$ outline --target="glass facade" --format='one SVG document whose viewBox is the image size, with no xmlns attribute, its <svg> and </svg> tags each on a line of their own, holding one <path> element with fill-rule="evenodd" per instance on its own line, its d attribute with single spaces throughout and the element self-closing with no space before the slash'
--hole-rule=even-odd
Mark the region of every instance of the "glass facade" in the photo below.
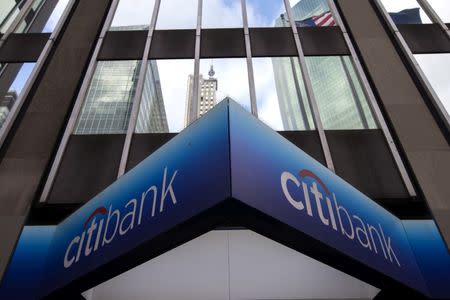
<svg viewBox="0 0 450 300">
<path fill-rule="evenodd" d="M 258 113 L 258 117 L 273 128 L 277 130 L 311 130 L 315 128 L 309 105 L 309 101 L 307 97 L 298 59 L 297 57 L 275 57 L 271 58 L 253 58 L 255 85 Z"/>
<path fill-rule="evenodd" d="M 122 134 L 126 133 L 139 74 L 140 65 L 140 61 L 99 61 L 92 80 L 75 129 L 73 134 Z"/>
<path fill-rule="evenodd" d="M 185 127 L 184 120 L 187 100 L 192 92 L 188 85 L 188 78 L 193 73 L 194 65 L 194 60 L 151 60 L 148 64 L 143 93 L 135 131 L 137 133 L 150 133 L 179 132 Z"/>
<path fill-rule="evenodd" d="M 116 11 L 111 24 L 110 30 L 139 30 L 148 29 L 150 24 L 153 10 L 155 2 L 155 0 L 120 0 L 117 7 Z M 135 8 L 139 7 L 139 9 Z"/>
<path fill-rule="evenodd" d="M 70 0 L 61 0 L 57 1 L 47 0 L 34 0 L 31 10 L 21 23 L 17 27 L 14 33 L 52 33 L 55 27 L 62 15 Z"/>
<path fill-rule="evenodd" d="M 197 23 L 198 7 L 198 0 L 163 0 L 160 4 L 156 26 L 155 29 L 192 29 L 196 28 Z M 182 10 L 179 8 L 182 7 Z"/>
<path fill-rule="evenodd" d="M 377 127 L 358 79 L 349 56 L 324 56 L 322 57 L 307 57 L 306 62 L 313 86 L 314 93 L 319 108 L 319 112 L 324 129 L 369 129 Z"/>
<path fill-rule="evenodd" d="M 240 0 L 203 0 L 202 15 L 202 28 L 228 28 L 243 27 L 242 15 L 241 2 Z"/>
<path fill-rule="evenodd" d="M 328 26 L 335 26 L 336 24 L 326 0 L 290 0 L 290 4 L 292 8 L 293 13 L 293 17 L 297 27 L 305 27 Z M 282 20 L 280 21 L 286 22 L 286 20 Z"/>
<path fill-rule="evenodd" d="M 285 13 L 286 9 L 283 0 L 246 0 L 247 8 L 248 23 L 249 27 L 270 27 L 289 26 L 287 22 L 281 23 L 280 22 L 276 23 L 280 16 Z"/>
<path fill-rule="evenodd" d="M 2 0 L 0 4 L 0 33 L 5 33 L 8 28 L 19 13 L 24 4 L 26 0 Z"/>
<path fill-rule="evenodd" d="M 0 129 L 4 124 L 8 115 L 15 105 L 17 105 L 18 98 L 20 97 L 27 81 L 34 67 L 35 63 L 14 63 L 5 65 L 0 78 Z"/>
</svg>

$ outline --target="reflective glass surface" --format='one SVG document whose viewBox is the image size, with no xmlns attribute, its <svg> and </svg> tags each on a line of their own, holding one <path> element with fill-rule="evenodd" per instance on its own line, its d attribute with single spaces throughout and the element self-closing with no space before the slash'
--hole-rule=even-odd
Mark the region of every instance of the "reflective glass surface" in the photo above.
<svg viewBox="0 0 450 300">
<path fill-rule="evenodd" d="M 148 29 L 150 24 L 154 6 L 155 0 L 120 0 L 113 19 L 111 25 L 110 30 L 143 30 Z"/>
<path fill-rule="evenodd" d="M 202 15 L 202 28 L 230 28 L 243 27 L 242 15 L 241 2 L 240 0 L 203 0 Z"/>
<path fill-rule="evenodd" d="M 25 2 L 25 0 L 18 1 L 14 0 L 2 0 L 0 3 L 0 33 L 5 33 L 5 32 L 11 24 L 20 11 L 20 10 Z"/>
<path fill-rule="evenodd" d="M 450 23 L 450 1 L 448 0 L 427 0 L 428 2 L 439 16 L 442 20 L 442 21 L 446 23 Z"/>
<path fill-rule="evenodd" d="M 34 67 L 35 63 L 12 63 L 4 66 L 4 69 L 0 78 L 0 127 L 2 127 L 8 115 L 12 109 L 17 103 L 18 99 L 22 93 L 24 87 Z"/>
<path fill-rule="evenodd" d="M 247 110 L 251 112 L 248 78 L 246 58 L 222 58 L 220 59 L 200 59 L 200 80 L 199 85 L 198 114 L 198 118 L 203 115 L 216 104 L 225 99 L 229 98 L 237 102 Z M 188 101 L 188 110 L 192 101 Z"/>
<path fill-rule="evenodd" d="M 99 61 L 94 74 L 75 129 L 74 134 L 115 134 L 126 133 L 128 125 L 132 104 L 136 89 L 140 66 L 140 61 Z"/>
<path fill-rule="evenodd" d="M 156 26 L 156 29 L 195 29 L 197 24 L 198 6 L 198 0 L 163 0 L 160 4 Z"/>
<path fill-rule="evenodd" d="M 186 103 L 191 98 L 192 88 L 189 84 L 194 70 L 194 60 L 153 60 L 149 61 L 140 106 L 135 132 L 141 133 L 180 132 L 185 126 Z"/>
<path fill-rule="evenodd" d="M 290 4 L 292 8 L 293 16 L 295 22 L 297 27 L 302 27 L 335 26 L 336 24 L 328 5 L 327 0 L 289 0 Z M 284 21 L 288 23 L 287 16 Z"/>
<path fill-rule="evenodd" d="M 281 20 L 286 11 L 283 0 L 246 0 L 247 8 L 248 23 L 249 27 L 272 27 L 289 26 L 286 22 L 282 22 Z"/>
<path fill-rule="evenodd" d="M 17 33 L 51 33 L 55 28 L 63 13 L 69 2 L 69 0 L 61 0 L 57 1 L 47 0 L 35 0 L 32 6 L 31 10 L 25 18 L 18 26 L 15 31 Z"/>
<path fill-rule="evenodd" d="M 314 94 L 316 98 L 322 123 L 325 129 L 368 129 L 377 127 L 367 101 L 352 64 L 350 58 L 346 56 L 325 56 L 321 57 L 306 57 L 307 66 L 312 81 Z"/>
<path fill-rule="evenodd" d="M 448 114 L 450 115 L 450 82 L 449 78 L 450 62 L 450 53 L 444 54 L 428 54 L 414 55 L 420 67 L 425 74 L 432 87 L 440 99 Z"/>
<path fill-rule="evenodd" d="M 416 0 L 380 0 L 389 14 L 394 23 L 399 24 L 419 24 L 432 23 L 430 19 L 425 12 L 421 7 Z"/>
<path fill-rule="evenodd" d="M 292 57 L 275 57 L 271 58 L 253 58 L 253 62 L 255 85 L 258 113 L 258 117 L 267 124 L 276 130 L 309 130 L 314 129 L 314 125 L 299 66 L 298 58 Z"/>
</svg>

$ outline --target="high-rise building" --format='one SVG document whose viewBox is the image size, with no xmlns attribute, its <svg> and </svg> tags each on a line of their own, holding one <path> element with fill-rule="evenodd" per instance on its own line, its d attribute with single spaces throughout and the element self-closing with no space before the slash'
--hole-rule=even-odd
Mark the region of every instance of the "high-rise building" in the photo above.
<svg viewBox="0 0 450 300">
<path fill-rule="evenodd" d="M 8 91 L 6 95 L 4 97 L 0 102 L 0 129 L 7 117 L 17 98 L 17 94 L 16 91 Z"/>
<path fill-rule="evenodd" d="M 376 127 L 373 117 L 349 58 L 344 56 L 338 57 L 329 56 L 327 57 L 306 57 L 308 71 L 312 81 L 316 100 L 319 107 L 321 118 L 324 128 L 329 129 L 340 129 L 344 128 L 367 129 Z M 272 58 L 276 86 L 282 121 L 285 130 L 308 130 L 313 127 L 310 115 L 309 103 L 304 88 L 299 65 L 296 59 Z M 302 0 L 292 7 L 294 21 L 301 26 L 328 26 L 334 23 L 331 16 L 329 22 L 307 25 L 306 20 L 331 12 L 326 0 Z M 276 26 L 286 26 L 289 22 L 287 15 L 283 13 L 275 22 Z"/>
<path fill-rule="evenodd" d="M 76 134 L 114 134 L 126 132 L 129 121 L 132 105 L 136 91 L 137 81 L 141 65 L 139 61 L 102 61 L 97 64 L 97 68 L 90 88 L 84 104 L 75 131 Z M 139 115 L 137 119 L 136 128 L 136 133 L 159 132 L 168 132 L 168 126 L 157 65 L 156 61 L 150 61 L 147 67 L 142 96 Z"/>
<path fill-rule="evenodd" d="M 44 299 L 84 299 L 89 300 L 150 299 L 384 299 L 450 298 L 449 279 L 450 211 L 450 132 L 448 71 L 450 67 L 450 3 L 446 0 L 203 0 L 0 0 L 0 66 L 0 210 L 0 299 Z M 61 16 L 51 21 L 53 11 Z"/>
<path fill-rule="evenodd" d="M 185 127 L 206 113 L 215 106 L 217 102 L 216 93 L 218 86 L 218 80 L 214 78 L 215 72 L 212 64 L 208 73 L 209 78 L 203 78 L 202 74 L 199 75 L 199 95 L 197 100 L 194 99 L 192 90 L 194 78 L 193 74 L 188 76 L 188 83 L 187 96 L 186 94 L 187 101 L 185 117 Z"/>
</svg>

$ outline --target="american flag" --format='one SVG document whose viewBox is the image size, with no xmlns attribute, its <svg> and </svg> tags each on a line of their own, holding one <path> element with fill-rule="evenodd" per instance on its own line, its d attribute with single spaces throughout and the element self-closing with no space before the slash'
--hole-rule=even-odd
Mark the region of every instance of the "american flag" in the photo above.
<svg viewBox="0 0 450 300">
<path fill-rule="evenodd" d="M 333 17 L 331 12 L 327 10 L 327 12 L 321 14 L 317 16 L 315 16 L 299 21 L 295 21 L 297 27 L 304 27 L 325 26 L 332 26 L 336 25 Z"/>
</svg>

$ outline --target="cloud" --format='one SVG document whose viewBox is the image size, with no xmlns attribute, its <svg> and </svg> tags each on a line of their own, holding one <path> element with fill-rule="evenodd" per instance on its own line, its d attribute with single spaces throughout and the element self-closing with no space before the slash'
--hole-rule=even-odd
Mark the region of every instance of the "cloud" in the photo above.
<svg viewBox="0 0 450 300">
<path fill-rule="evenodd" d="M 144 25 L 148 26 L 150 24 L 155 1 L 153 0 L 120 0 L 117 8 L 112 22 L 111 27 L 122 26 Z"/>
<path fill-rule="evenodd" d="M 416 60 L 418 61 L 419 65 L 425 74 L 431 85 L 443 104 L 449 114 L 450 114 L 450 86 L 448 76 L 448 71 L 450 68 L 450 54 L 424 54 L 422 55 L 415 55 Z"/>
</svg>

